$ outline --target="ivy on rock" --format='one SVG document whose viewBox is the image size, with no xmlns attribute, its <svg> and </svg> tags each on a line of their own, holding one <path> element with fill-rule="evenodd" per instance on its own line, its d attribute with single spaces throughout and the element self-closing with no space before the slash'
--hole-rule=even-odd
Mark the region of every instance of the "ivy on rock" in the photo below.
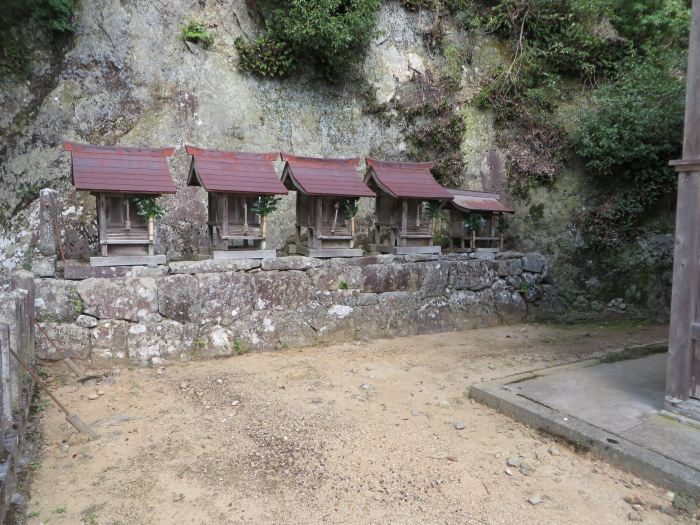
<svg viewBox="0 0 700 525">
<path fill-rule="evenodd" d="M 242 69 L 256 75 L 275 78 L 291 75 L 304 66 L 309 67 L 325 77 L 331 79 L 344 75 L 349 65 L 358 61 L 362 56 L 363 50 L 375 34 L 376 17 L 380 4 L 379 0 L 282 0 L 266 17 L 266 27 L 263 33 L 250 42 L 240 37 L 234 42 L 239 54 L 239 64 Z"/>
</svg>

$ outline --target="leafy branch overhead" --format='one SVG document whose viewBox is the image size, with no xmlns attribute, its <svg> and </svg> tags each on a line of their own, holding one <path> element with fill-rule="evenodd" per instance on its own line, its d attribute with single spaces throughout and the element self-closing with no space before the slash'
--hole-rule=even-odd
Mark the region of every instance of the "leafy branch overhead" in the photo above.
<svg viewBox="0 0 700 525">
<path fill-rule="evenodd" d="M 380 5 L 379 0 L 282 0 L 266 17 L 266 27 L 263 33 L 252 41 L 247 41 L 240 37 L 234 42 L 239 54 L 239 65 L 244 70 L 263 77 L 284 77 L 294 73 L 303 66 L 311 68 L 330 79 L 343 75 L 348 69 L 348 65 L 360 60 L 364 49 L 375 33 L 376 16 Z"/>
</svg>

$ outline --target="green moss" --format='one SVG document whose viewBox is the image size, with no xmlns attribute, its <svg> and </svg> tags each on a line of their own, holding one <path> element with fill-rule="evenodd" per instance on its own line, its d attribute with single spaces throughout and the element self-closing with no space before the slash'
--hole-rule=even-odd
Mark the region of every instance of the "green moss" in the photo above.
<svg viewBox="0 0 700 525">
<path fill-rule="evenodd" d="M 192 20 L 182 29 L 181 34 L 183 41 L 201 44 L 203 47 L 208 48 L 213 44 L 214 39 L 212 34 L 208 31 L 205 23 L 201 21 Z"/>
</svg>

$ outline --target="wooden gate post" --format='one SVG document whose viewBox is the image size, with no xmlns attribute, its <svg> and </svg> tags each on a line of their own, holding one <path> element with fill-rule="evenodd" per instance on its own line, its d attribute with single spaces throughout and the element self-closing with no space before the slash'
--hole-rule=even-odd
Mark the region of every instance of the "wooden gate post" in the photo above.
<svg viewBox="0 0 700 525">
<path fill-rule="evenodd" d="M 683 148 L 683 159 L 670 162 L 679 173 L 674 258 L 674 264 L 665 406 L 669 410 L 700 420 L 700 400 L 691 400 L 691 396 L 700 397 L 699 379 L 700 373 L 700 326 L 698 322 L 698 301 L 700 278 L 699 252 L 700 246 L 700 123 L 700 46 L 700 0 L 693 0 L 688 62 L 686 105 Z"/>
<path fill-rule="evenodd" d="M 0 406 L 0 430 L 4 435 L 4 430 L 12 428 L 12 392 L 10 362 L 10 332 L 8 324 L 0 323 Z"/>
</svg>

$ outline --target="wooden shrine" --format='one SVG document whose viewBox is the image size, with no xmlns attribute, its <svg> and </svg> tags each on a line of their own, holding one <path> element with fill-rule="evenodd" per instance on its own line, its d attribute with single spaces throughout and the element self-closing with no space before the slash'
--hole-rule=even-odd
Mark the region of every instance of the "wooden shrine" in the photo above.
<svg viewBox="0 0 700 525">
<path fill-rule="evenodd" d="M 441 254 L 441 247 L 433 245 L 433 221 L 427 213 L 429 203 L 433 202 L 438 206 L 451 199 L 452 195 L 435 181 L 430 171 L 432 163 L 391 162 L 368 159 L 365 183 L 377 193 L 374 227 L 375 231 L 375 244 L 371 245 L 372 250 L 395 254 Z"/>
<path fill-rule="evenodd" d="M 203 186 L 208 195 L 208 231 L 214 259 L 271 258 L 276 257 L 276 250 L 266 248 L 266 240 L 267 213 L 276 201 L 275 196 L 288 194 L 287 190 L 276 174 L 274 163 L 279 157 L 279 153 L 254 153 L 212 150 L 186 146 L 186 150 L 192 157 L 188 179 L 188 186 Z"/>
<path fill-rule="evenodd" d="M 283 182 L 288 189 L 296 191 L 296 213 L 297 253 L 313 257 L 353 257 L 362 255 L 364 250 L 354 247 L 354 211 L 358 197 L 372 197 L 376 196 L 362 181 L 358 173 L 358 159 L 322 159 L 282 154 L 282 158 L 285 162 L 282 178 Z M 302 236 L 303 231 L 307 232 L 305 243 Z"/>
<path fill-rule="evenodd" d="M 513 214 L 514 210 L 503 205 L 499 200 L 499 194 L 486 192 L 466 190 L 448 189 L 452 196 L 450 203 L 449 239 L 451 249 L 456 252 L 467 251 L 500 251 L 503 247 L 503 235 L 499 227 L 506 214 Z"/>
<path fill-rule="evenodd" d="M 176 189 L 169 173 L 168 158 L 174 152 L 173 148 L 159 149 L 86 145 L 66 142 L 63 149 L 71 152 L 72 164 L 72 181 L 76 190 L 91 192 L 96 198 L 100 256 L 90 258 L 91 266 L 146 265 L 165 264 L 165 255 L 154 255 L 154 217 L 144 217 L 138 213 L 137 199 L 151 200 L 161 195 L 175 193 Z"/>
</svg>

